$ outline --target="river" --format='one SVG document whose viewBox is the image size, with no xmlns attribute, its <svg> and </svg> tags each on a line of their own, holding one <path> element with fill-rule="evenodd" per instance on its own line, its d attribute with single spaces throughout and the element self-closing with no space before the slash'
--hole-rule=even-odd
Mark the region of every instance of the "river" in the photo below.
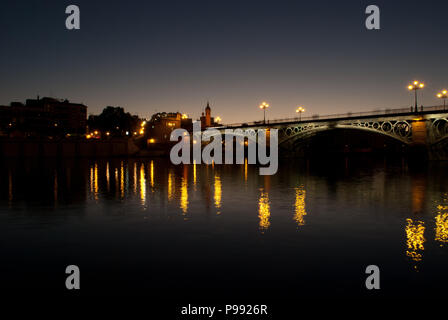
<svg viewBox="0 0 448 320">
<path fill-rule="evenodd" d="M 87 294 L 165 294 L 177 296 L 196 294 L 200 297 L 223 294 L 275 297 L 359 296 L 372 294 L 365 287 L 367 265 L 377 265 L 381 272 L 381 289 L 375 294 L 387 297 L 442 296 L 448 288 L 446 273 L 448 258 L 448 163 L 436 162 L 411 166 L 405 159 L 345 157 L 320 160 L 282 160 L 275 176 L 261 176 L 255 165 L 172 165 L 168 159 L 50 160 L 2 160 L 0 171 L 0 282 L 2 287 L 13 292 L 33 292 L 38 289 L 50 294 L 64 290 L 65 267 L 72 264 L 80 266 L 83 292 Z"/>
</svg>

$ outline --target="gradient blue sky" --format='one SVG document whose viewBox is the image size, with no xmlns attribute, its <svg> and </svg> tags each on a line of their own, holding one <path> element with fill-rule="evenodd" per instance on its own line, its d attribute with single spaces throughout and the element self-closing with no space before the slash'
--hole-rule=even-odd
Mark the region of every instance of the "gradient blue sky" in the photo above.
<svg viewBox="0 0 448 320">
<path fill-rule="evenodd" d="M 448 50 L 448 1 L 241 1 L 166 1 L 18 1 L 2 0 L 0 4 L 0 71 L 0 105 L 39 95 L 59 97 L 87 104 L 91 113 L 99 113 L 106 105 L 121 106 L 132 113 L 148 117 L 156 111 L 182 111 L 197 119 L 208 99 L 211 103 L 213 115 L 218 115 L 227 123 L 261 119 L 263 115 L 257 106 L 263 99 L 272 104 L 266 115 L 271 119 L 295 116 L 296 105 L 305 105 L 308 115 L 411 106 L 414 100 L 405 87 L 413 79 L 423 80 L 427 85 L 422 98 L 423 105 L 434 105 L 439 103 L 435 97 L 437 91 L 448 86 L 447 62 Z M 369 31 L 364 28 L 365 9 L 368 4 L 377 4 L 381 10 L 381 31 Z M 81 31 L 65 30 L 65 6 L 76 3 L 81 9 Z"/>
</svg>

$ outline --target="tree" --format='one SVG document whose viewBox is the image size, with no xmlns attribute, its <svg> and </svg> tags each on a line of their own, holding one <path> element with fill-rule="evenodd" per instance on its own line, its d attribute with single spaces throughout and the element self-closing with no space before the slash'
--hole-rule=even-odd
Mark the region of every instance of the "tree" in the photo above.
<svg viewBox="0 0 448 320">
<path fill-rule="evenodd" d="M 129 112 L 125 112 L 123 107 L 118 107 L 106 106 L 100 115 L 90 115 L 88 119 L 88 124 L 90 132 L 91 131 L 97 130 L 101 132 L 109 132 L 113 136 L 125 136 L 127 131 L 131 135 L 135 130 L 137 132 L 140 121 L 139 117 L 135 115 L 131 115 Z"/>
</svg>

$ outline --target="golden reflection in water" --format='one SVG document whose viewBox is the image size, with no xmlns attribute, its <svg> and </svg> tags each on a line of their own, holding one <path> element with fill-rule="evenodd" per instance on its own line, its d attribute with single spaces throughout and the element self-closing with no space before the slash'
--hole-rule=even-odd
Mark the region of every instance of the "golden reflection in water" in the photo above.
<svg viewBox="0 0 448 320">
<path fill-rule="evenodd" d="M 146 204 L 146 185 L 145 170 L 143 162 L 140 167 L 140 198 L 143 206 L 144 205 Z"/>
<path fill-rule="evenodd" d="M 137 164 L 138 163 L 134 162 L 133 174 L 134 186 L 134 194 L 137 194 L 137 186 L 138 182 L 137 177 Z"/>
<path fill-rule="evenodd" d="M 93 187 L 94 181 L 93 183 L 94 175 L 94 170 L 93 166 L 90 166 L 90 173 L 89 177 L 90 183 L 89 188 L 90 186 L 90 194 L 93 194 Z"/>
<path fill-rule="evenodd" d="M 267 192 L 263 191 L 261 188 L 261 192 L 259 200 L 259 226 L 261 231 L 263 232 L 269 228 L 270 224 L 270 207 L 269 196 Z"/>
<path fill-rule="evenodd" d="M 294 208 L 295 206 L 294 222 L 295 220 L 298 226 L 303 226 L 305 225 L 305 221 L 304 216 L 307 215 L 305 207 L 306 189 L 305 191 L 304 186 L 299 186 L 301 187 L 295 188 L 295 203 Z"/>
<path fill-rule="evenodd" d="M 187 213 L 189 201 L 188 200 L 188 188 L 187 179 L 184 177 L 182 177 L 181 190 L 180 204 L 180 208 L 182 209 L 183 214 L 185 214 Z"/>
<path fill-rule="evenodd" d="M 98 200 L 98 190 L 99 192 L 98 183 L 98 165 L 99 164 L 95 163 L 94 170 L 94 196 L 95 200 Z"/>
<path fill-rule="evenodd" d="M 171 170 L 170 170 L 168 174 L 168 191 L 167 189 L 168 195 L 168 200 L 171 201 L 173 196 L 173 174 Z"/>
<path fill-rule="evenodd" d="M 150 165 L 150 180 L 151 188 L 154 188 L 154 164 L 153 160 L 151 160 Z"/>
<path fill-rule="evenodd" d="M 123 200 L 124 197 L 124 166 L 123 161 L 121 161 L 120 166 L 120 195 Z"/>
<path fill-rule="evenodd" d="M 440 214 L 436 216 L 436 231 L 435 240 L 441 242 L 441 245 L 448 242 L 448 213 L 443 213 L 445 214 Z"/>
<path fill-rule="evenodd" d="M 405 230 L 407 238 L 407 248 L 406 255 L 415 261 L 422 261 L 422 251 L 424 251 L 424 243 L 426 240 L 424 237 L 424 230 L 425 232 L 424 222 L 420 221 L 415 221 L 415 222 L 411 219 L 407 219 L 407 225 Z"/>
<path fill-rule="evenodd" d="M 440 242 L 441 247 L 442 245 L 448 242 L 448 212 L 445 212 L 448 210 L 448 206 L 438 205 L 437 208 L 438 214 L 436 217 L 435 240 L 439 242 Z M 446 201 L 446 199 L 443 200 Z"/>
<path fill-rule="evenodd" d="M 106 165 L 106 174 L 107 188 L 108 193 L 110 190 L 110 179 L 109 166 L 109 162 L 107 162 Z"/>
<path fill-rule="evenodd" d="M 196 173 L 196 160 L 194 160 L 193 163 L 193 181 L 195 187 L 196 185 L 197 178 Z"/>
<path fill-rule="evenodd" d="M 217 174 L 215 174 L 214 179 L 214 196 L 215 206 L 217 210 L 217 214 L 220 214 L 222 192 L 221 179 L 219 175 Z"/>
<path fill-rule="evenodd" d="M 247 158 L 245 158 L 244 163 L 244 179 L 247 183 L 248 167 L 248 163 Z"/>
</svg>

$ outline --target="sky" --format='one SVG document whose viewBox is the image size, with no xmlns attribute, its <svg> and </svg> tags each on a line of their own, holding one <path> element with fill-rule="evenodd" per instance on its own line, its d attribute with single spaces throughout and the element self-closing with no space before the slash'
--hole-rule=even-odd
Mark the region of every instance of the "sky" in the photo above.
<svg viewBox="0 0 448 320">
<path fill-rule="evenodd" d="M 105 106 L 119 106 L 142 117 L 149 117 L 156 112 L 180 111 L 198 119 L 208 100 L 212 108 L 212 116 L 220 116 L 225 124 L 263 119 L 263 114 L 257 106 L 263 101 L 268 101 L 267 119 L 294 117 L 297 106 L 305 107 L 308 116 L 373 110 L 387 108 L 410 107 L 414 97 L 405 89 L 413 79 L 425 81 L 426 88 L 420 92 L 423 105 L 440 105 L 434 94 L 448 86 L 448 22 L 448 1 L 404 1 L 398 0 L 376 1 L 349 0 L 339 1 L 245 1 L 241 0 L 175 1 L 111 1 L 77 0 L 39 1 L 1 0 L 0 5 L 0 105 L 8 105 L 12 101 L 22 101 L 38 96 L 50 96 L 86 104 L 89 114 L 98 114 Z M 366 30 L 365 25 L 365 8 L 373 3 L 380 8 L 381 30 Z M 65 8 L 71 4 L 79 5 L 81 15 L 81 30 L 67 30 Z"/>
</svg>

